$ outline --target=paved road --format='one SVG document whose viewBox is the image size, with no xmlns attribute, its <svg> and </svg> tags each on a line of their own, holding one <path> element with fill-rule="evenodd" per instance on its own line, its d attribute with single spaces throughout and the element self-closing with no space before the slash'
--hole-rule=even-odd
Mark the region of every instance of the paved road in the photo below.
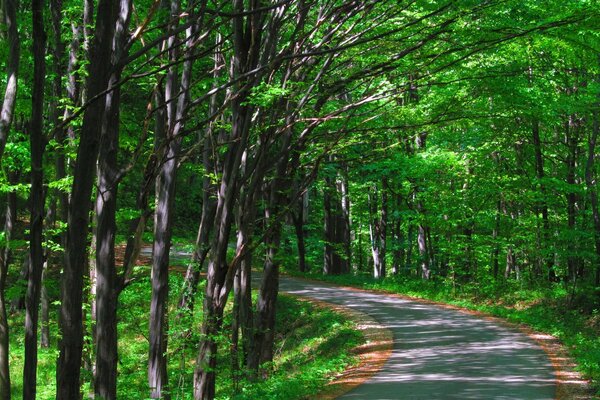
<svg viewBox="0 0 600 400">
<path fill-rule="evenodd" d="M 425 399 L 479 399 L 554 399 L 556 390 L 553 368 L 545 353 L 537 344 L 524 334 L 462 312 L 380 294 L 355 291 L 323 284 L 282 277 L 280 290 L 291 294 L 308 297 L 349 307 L 370 315 L 392 331 L 394 339 L 393 353 L 382 370 L 365 383 L 344 395 L 339 399 L 372 400 Z"/>
</svg>

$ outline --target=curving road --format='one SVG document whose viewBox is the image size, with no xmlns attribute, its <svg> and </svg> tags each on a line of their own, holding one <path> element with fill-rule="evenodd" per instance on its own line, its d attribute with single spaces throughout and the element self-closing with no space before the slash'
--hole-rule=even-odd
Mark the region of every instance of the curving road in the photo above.
<svg viewBox="0 0 600 400">
<path fill-rule="evenodd" d="M 281 277 L 280 291 L 345 306 L 370 315 L 392 331 L 394 340 L 392 355 L 381 370 L 369 380 L 339 398 L 344 399 L 379 400 L 415 399 L 524 399 L 549 400 L 555 398 L 556 386 L 553 368 L 546 354 L 536 343 L 523 333 L 459 311 L 376 293 L 359 291 L 286 277 Z"/>
</svg>

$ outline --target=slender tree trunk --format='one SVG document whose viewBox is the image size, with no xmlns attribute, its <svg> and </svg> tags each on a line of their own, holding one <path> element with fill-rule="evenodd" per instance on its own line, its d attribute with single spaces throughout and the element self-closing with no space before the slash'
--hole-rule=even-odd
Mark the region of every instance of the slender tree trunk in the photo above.
<svg viewBox="0 0 600 400">
<path fill-rule="evenodd" d="M 265 239 L 265 243 L 267 247 L 263 271 L 263 275 L 257 301 L 255 320 L 255 334 L 253 346 L 253 351 L 250 356 L 252 371 L 255 371 L 265 363 L 273 360 L 273 349 L 275 322 L 275 309 L 279 284 L 279 267 L 275 259 L 278 249 L 280 241 L 280 227 L 273 227 Z M 273 217 L 270 210 L 266 210 L 266 216 L 267 220 Z M 268 374 L 269 370 L 263 370 L 262 375 L 264 379 Z"/>
<path fill-rule="evenodd" d="M 404 266 L 405 256 L 405 240 L 404 233 L 402 227 L 402 221 L 400 216 L 396 216 L 393 227 L 393 234 L 395 242 L 395 247 L 393 253 L 393 259 L 392 274 L 397 275 Z M 401 210 L 402 202 L 402 198 L 399 194 L 396 197 L 396 203 L 397 211 Z"/>
<path fill-rule="evenodd" d="M 231 102 L 231 133 L 226 139 L 229 143 L 226 148 L 217 196 L 217 205 L 214 222 L 214 236 L 211 247 L 211 257 L 208 267 L 201 340 L 194 373 L 194 400 L 209 400 L 214 398 L 215 390 L 215 371 L 217 346 L 214 335 L 221 329 L 223 311 L 242 254 L 238 254 L 228 266 L 226 256 L 232 224 L 234 202 L 240 188 L 238 180 L 242 158 L 247 146 L 253 109 L 247 102 L 250 90 L 258 78 L 250 79 L 243 74 L 257 67 L 259 60 L 264 13 L 255 9 L 259 4 L 251 1 L 246 11 L 243 0 L 233 0 L 232 9 L 235 15 L 232 19 L 232 32 L 233 54 L 231 60 L 231 72 L 235 83 L 231 90 L 236 93 Z"/>
<path fill-rule="evenodd" d="M 350 268 L 350 232 L 349 209 L 349 200 L 347 188 L 347 179 L 343 176 L 341 176 L 336 173 L 336 177 L 325 177 L 326 187 L 324 191 L 324 233 L 325 237 L 324 260 L 324 274 L 339 274 L 348 272 Z M 335 161 L 330 156 L 330 162 Z"/>
<path fill-rule="evenodd" d="M 11 239 L 13 235 L 16 221 L 17 203 L 17 197 L 15 192 L 9 192 L 7 195 L 7 202 L 4 225 L 5 241 L 5 245 L 0 251 L 0 400 L 6 400 L 10 399 L 10 385 L 9 362 L 9 328 L 7 316 L 5 294 L 6 282 L 7 274 L 11 256 Z"/>
<path fill-rule="evenodd" d="M 0 113 L 0 163 L 1 161 L 12 122 L 17 92 L 17 84 L 20 54 L 20 43 L 16 18 L 18 1 L 14 0 L 6 0 L 2 2 L 4 22 L 7 28 L 8 55 L 7 66 L 7 83 Z M 9 331 L 6 307 L 5 290 L 10 254 L 10 241 L 13 231 L 16 218 L 16 196 L 12 192 L 7 195 L 7 205 L 4 230 L 6 243 L 0 254 L 0 400 L 9 400 L 11 396 L 10 390 L 9 355 Z"/>
<path fill-rule="evenodd" d="M 324 234 L 325 238 L 324 249 L 324 267 L 323 271 L 325 275 L 340 274 L 338 259 L 335 247 L 336 237 L 335 230 L 336 226 L 335 221 L 335 215 L 336 211 L 335 207 L 337 204 L 333 196 L 335 189 L 332 178 L 326 176 L 325 181 L 325 188 L 323 193 L 324 215 Z"/>
<path fill-rule="evenodd" d="M 116 175 L 118 144 L 119 106 L 120 88 L 106 95 L 105 122 L 102 135 L 98 167 L 98 191 L 96 203 L 97 222 L 96 233 L 96 252 L 95 256 L 96 264 L 96 291 L 95 302 L 96 306 L 95 333 L 96 351 L 94 389 L 96 397 L 108 400 L 116 398 L 117 354 L 117 299 L 118 293 L 114 246 L 115 246 L 116 224 L 115 218 L 118 183 L 115 179 Z M 119 79 L 117 75 L 110 79 L 114 82 Z"/>
<path fill-rule="evenodd" d="M 543 241 L 542 243 L 545 262 L 549 280 L 553 281 L 557 278 L 554 269 L 554 255 L 551 251 L 549 254 L 545 254 L 547 251 L 546 247 L 551 247 L 552 245 L 550 238 L 551 232 L 550 232 L 548 204 L 545 198 L 546 192 L 545 186 L 543 180 L 545 176 L 544 169 L 542 149 L 539 128 L 539 121 L 535 120 L 532 124 L 532 132 L 535 156 L 536 176 L 540 182 L 540 188 L 543 198 L 539 207 L 542 217 L 542 225 L 543 231 L 542 235 Z"/>
<path fill-rule="evenodd" d="M 95 256 L 96 266 L 96 323 L 95 336 L 96 350 L 94 388 L 95 396 L 107 400 L 114 400 L 117 396 L 117 363 L 118 359 L 117 310 L 118 298 L 123 286 L 117 275 L 115 256 L 116 214 L 119 179 L 118 161 L 120 112 L 120 101 L 121 91 L 119 86 L 106 95 L 98 164 L 98 184 L 96 202 L 97 225 L 96 230 L 96 252 Z M 115 29 L 115 38 L 113 43 L 112 72 L 109 82 L 111 86 L 117 83 L 121 77 L 121 67 L 117 66 L 118 61 L 122 58 L 131 11 L 131 0 L 121 0 Z"/>
<path fill-rule="evenodd" d="M 595 150 L 598 136 L 600 129 L 599 112 L 597 107 L 593 112 L 593 122 L 592 131 L 588 138 L 588 155 L 585 174 L 586 184 L 589 192 L 592 211 L 592 215 L 594 230 L 595 248 L 596 252 L 595 269 L 595 285 L 600 287 L 600 213 L 598 203 L 598 196 L 594 174 L 595 154 Z"/>
<path fill-rule="evenodd" d="M 337 216 L 336 230 L 337 238 L 336 242 L 340 244 L 342 248 L 340 250 L 344 254 L 340 254 L 341 262 L 340 271 L 342 273 L 347 273 L 350 271 L 351 259 L 351 243 L 350 234 L 351 230 L 350 223 L 350 200 L 348 188 L 348 181 L 346 168 L 344 168 L 337 184 L 337 190 L 340 196 L 340 211 Z"/>
<path fill-rule="evenodd" d="M 65 261 L 62 278 L 60 326 L 62 330 L 62 337 L 59 347 L 60 351 L 57 368 L 57 400 L 77 399 L 80 395 L 80 373 L 83 342 L 83 317 L 82 313 L 83 291 L 83 277 L 86 265 L 87 245 L 88 241 L 90 200 L 95 174 L 95 168 L 99 145 L 105 102 L 105 96 L 100 96 L 97 100 L 92 102 L 84 112 L 75 168 L 68 215 L 67 245 L 65 251 Z M 97 18 L 87 86 L 88 96 L 93 99 L 108 87 L 110 68 L 106 61 L 111 59 L 111 54 L 116 12 L 116 3 L 106 0 L 99 0 Z"/>
<path fill-rule="evenodd" d="M 307 272 L 306 259 L 306 250 L 305 239 L 306 231 L 304 221 L 304 207 L 300 204 L 298 215 L 292 215 L 295 231 L 297 241 L 298 257 L 298 267 L 300 272 Z"/>
<path fill-rule="evenodd" d="M 148 376 L 152 398 L 169 398 L 168 391 L 167 358 L 166 360 L 168 326 L 167 315 L 168 294 L 169 290 L 168 280 L 169 255 L 171 244 L 171 227 L 173 217 L 172 213 L 175 190 L 175 184 L 177 165 L 178 143 L 172 141 L 167 147 L 164 161 L 157 179 L 157 202 L 155 212 L 152 276 L 152 295 L 150 309 L 150 346 Z"/>
<path fill-rule="evenodd" d="M 407 268 L 411 268 L 412 266 L 413 243 L 414 239 L 414 225 L 411 223 L 408 228 L 407 235 L 407 239 L 406 260 L 406 264 Z"/>
<path fill-rule="evenodd" d="M 373 275 L 377 279 L 386 277 L 386 247 L 388 215 L 387 192 L 387 179 L 382 177 L 382 186 L 379 191 L 376 183 L 369 195 L 370 221 L 370 230 L 371 248 L 374 268 Z M 381 197 L 381 206 L 379 204 Z"/>
<path fill-rule="evenodd" d="M 430 270 L 429 257 L 427 249 L 426 238 L 426 232 L 424 224 L 418 224 L 418 231 L 417 240 L 419 252 L 421 267 L 421 277 L 426 280 L 430 278 Z"/>
<path fill-rule="evenodd" d="M 193 58 L 188 58 L 183 64 L 181 74 L 178 78 L 178 68 L 174 65 L 168 69 L 165 84 L 166 135 L 158 140 L 161 151 L 160 165 L 156 183 L 156 199 L 152 269 L 152 290 L 150 308 L 148 378 L 151 398 L 160 398 L 168 400 L 170 398 L 167 373 L 168 319 L 167 311 L 169 292 L 168 272 L 171 245 L 174 198 L 181 139 L 180 134 L 190 89 Z M 178 58 L 178 38 L 174 34 L 166 41 L 169 52 L 169 61 L 175 64 Z M 189 47 L 195 37 L 197 27 L 193 24 L 186 32 L 184 45 Z M 180 15 L 180 1 L 172 1 L 171 6 L 171 15 Z M 178 21 L 170 24 L 169 29 L 175 29 Z"/>
<path fill-rule="evenodd" d="M 568 148 L 567 165 L 567 175 L 566 180 L 570 187 L 574 187 L 576 183 L 575 174 L 578 141 L 576 137 L 577 135 L 576 129 L 573 122 L 573 116 L 569 116 L 569 121 L 565 123 L 566 144 Z M 575 192 L 571 190 L 567 194 L 567 219 L 568 227 L 572 232 L 575 228 L 576 220 L 576 207 L 577 197 Z M 576 278 L 577 262 L 575 255 L 575 243 L 569 242 L 569 254 L 567 258 L 568 280 L 574 282 Z"/>
<path fill-rule="evenodd" d="M 23 377 L 23 398 L 28 399 L 36 399 L 37 380 L 38 318 L 42 275 L 44 259 L 43 248 L 43 226 L 44 204 L 43 171 L 42 167 L 44 147 L 43 120 L 45 68 L 45 54 L 46 34 L 44 29 L 43 4 L 42 0 L 32 0 L 34 73 L 34 80 L 32 96 L 32 114 L 30 128 L 31 165 L 31 186 L 30 249 L 30 259 L 26 300 L 25 333 L 25 357 Z"/>
<path fill-rule="evenodd" d="M 215 186 L 211 181 L 211 174 L 216 166 L 211 160 L 214 149 L 213 143 L 216 139 L 213 125 L 212 123 L 206 131 L 202 157 L 204 170 L 203 183 L 202 206 L 202 213 L 194 250 L 191 262 L 187 269 L 182 292 L 179 302 L 179 309 L 182 311 L 192 312 L 201 271 L 210 249 L 209 245 L 211 228 L 213 227 L 216 210 L 216 202 L 214 197 L 216 190 Z M 214 78 L 218 80 L 221 68 L 224 66 L 219 50 L 215 55 Z M 211 115 L 217 112 L 217 101 L 216 95 L 211 98 L 211 102 L 209 108 Z"/>
<path fill-rule="evenodd" d="M 2 159 L 13 118 L 18 86 L 17 84 L 18 78 L 20 55 L 20 44 L 17 21 L 17 17 L 18 0 L 6 0 L 2 1 L 3 9 L 4 22 L 7 28 L 8 49 L 7 72 L 7 81 L 2 104 L 0 111 L 0 161 Z"/>
<path fill-rule="evenodd" d="M 492 235 L 492 238 L 494 243 L 494 247 L 492 251 L 492 260 L 493 276 L 495 280 L 498 277 L 499 269 L 499 257 L 500 245 L 498 239 L 500 225 L 501 201 L 497 201 L 497 208 L 495 216 L 495 223 Z"/>
</svg>

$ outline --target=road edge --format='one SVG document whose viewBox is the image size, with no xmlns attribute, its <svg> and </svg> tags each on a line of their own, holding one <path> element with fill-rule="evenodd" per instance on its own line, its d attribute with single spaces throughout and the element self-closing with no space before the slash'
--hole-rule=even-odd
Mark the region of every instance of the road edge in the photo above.
<svg viewBox="0 0 600 400">
<path fill-rule="evenodd" d="M 383 290 L 361 288 L 333 283 L 309 278 L 287 275 L 289 278 L 296 279 L 328 285 L 350 290 L 376 294 L 383 294 L 399 299 L 408 300 L 455 310 L 480 317 L 506 327 L 518 330 L 538 344 L 547 355 L 549 360 L 552 365 L 556 384 L 555 400 L 585 400 L 598 398 L 594 393 L 589 381 L 584 379 L 576 369 L 576 363 L 569 355 L 565 346 L 555 337 L 549 334 L 537 331 L 527 325 L 512 322 L 500 317 L 494 316 L 487 313 L 441 302 L 395 293 Z"/>
<path fill-rule="evenodd" d="M 329 309 L 356 323 L 358 331 L 366 338 L 364 343 L 356 347 L 351 351 L 360 358 L 358 364 L 348 368 L 334 377 L 321 392 L 313 398 L 321 400 L 332 400 L 345 394 L 364 383 L 381 370 L 392 354 L 393 346 L 393 336 L 391 330 L 380 323 L 370 315 L 347 307 L 323 301 L 309 297 L 283 292 L 286 296 L 290 296 L 299 300 L 308 302 L 317 307 Z"/>
</svg>

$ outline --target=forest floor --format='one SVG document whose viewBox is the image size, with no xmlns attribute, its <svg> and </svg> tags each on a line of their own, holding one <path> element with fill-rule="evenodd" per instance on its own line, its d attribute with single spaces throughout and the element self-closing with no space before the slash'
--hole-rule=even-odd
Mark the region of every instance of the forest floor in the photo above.
<svg viewBox="0 0 600 400">
<path fill-rule="evenodd" d="M 436 398 L 455 399 L 508 398 L 531 399 L 588 399 L 594 397 L 589 386 L 573 369 L 573 365 L 562 346 L 551 336 L 536 333 L 504 320 L 421 299 L 417 300 L 402 296 L 331 285 L 320 282 L 284 277 L 281 284 L 281 290 L 288 293 L 340 305 L 367 314 L 393 332 L 393 351 L 382 369 L 361 385 L 351 390 L 340 398 L 405 399 L 427 399 Z"/>
</svg>

